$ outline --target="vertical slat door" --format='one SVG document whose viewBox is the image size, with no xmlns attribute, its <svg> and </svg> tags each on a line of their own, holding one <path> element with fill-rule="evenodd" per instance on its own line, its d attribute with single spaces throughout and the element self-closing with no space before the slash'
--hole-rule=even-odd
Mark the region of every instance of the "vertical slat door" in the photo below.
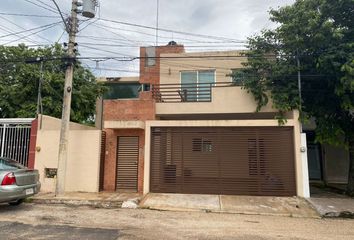
<svg viewBox="0 0 354 240">
<path fill-rule="evenodd" d="M 293 129 L 289 127 L 253 127 L 197 128 L 189 127 L 183 128 L 152 128 L 150 179 L 152 192 L 162 193 L 166 192 L 171 193 L 219 194 L 240 195 L 279 196 L 292 196 L 296 195 Z"/>
<path fill-rule="evenodd" d="M 139 137 L 118 137 L 117 162 L 117 173 L 116 190 L 119 191 L 123 190 L 124 191 L 137 191 L 138 164 L 139 152 Z"/>
</svg>

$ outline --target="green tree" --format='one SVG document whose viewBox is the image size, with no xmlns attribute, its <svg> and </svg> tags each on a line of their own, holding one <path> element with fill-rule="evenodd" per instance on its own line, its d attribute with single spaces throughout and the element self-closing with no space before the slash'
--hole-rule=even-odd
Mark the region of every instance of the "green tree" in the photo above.
<svg viewBox="0 0 354 240">
<path fill-rule="evenodd" d="M 249 38 L 249 52 L 245 53 L 248 57 L 248 61 L 242 71 L 252 77 L 246 78 L 243 82 L 245 88 L 254 95 L 259 111 L 268 101 L 268 92 L 272 98 L 274 107 L 279 111 L 278 117 L 281 124 L 284 120 L 284 113 L 294 109 L 301 109 L 301 121 L 309 117 L 314 117 L 317 126 L 316 131 L 316 137 L 319 142 L 348 147 L 350 154 L 350 165 L 349 182 L 347 190 L 348 194 L 354 195 L 354 60 L 354 30 L 353 25 L 354 17 L 354 0 L 298 0 L 292 5 L 270 11 L 270 19 L 279 26 L 273 30 L 264 30 L 259 34 Z M 302 75 L 302 101 L 300 105 L 297 77 L 298 69 Z M 301 61 L 299 69 L 296 60 Z"/>
<path fill-rule="evenodd" d="M 40 69 L 40 63 L 28 63 L 27 60 L 39 57 L 49 60 L 43 62 L 43 78 L 42 93 L 43 113 L 54 117 L 61 118 L 63 89 L 64 85 L 66 63 L 63 59 L 66 55 L 64 49 L 58 44 L 49 47 L 39 48 L 30 48 L 22 44 L 18 46 L 0 46 L 0 118 L 36 117 L 38 85 L 41 74 Z M 71 120 L 77 122 L 83 123 L 92 121 L 95 111 L 95 103 L 98 96 L 102 94 L 103 86 L 97 83 L 93 74 L 87 68 L 86 70 L 78 60 L 75 64 L 74 73 L 73 94 L 72 101 Z"/>
</svg>

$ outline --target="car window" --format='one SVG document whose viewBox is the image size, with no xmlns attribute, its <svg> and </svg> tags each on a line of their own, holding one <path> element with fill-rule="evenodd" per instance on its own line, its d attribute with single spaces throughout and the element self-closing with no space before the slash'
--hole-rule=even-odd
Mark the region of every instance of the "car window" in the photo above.
<svg viewBox="0 0 354 240">
<path fill-rule="evenodd" d="M 25 167 L 15 161 L 11 160 L 4 159 L 0 159 L 0 170 L 13 170 L 25 168 Z"/>
</svg>

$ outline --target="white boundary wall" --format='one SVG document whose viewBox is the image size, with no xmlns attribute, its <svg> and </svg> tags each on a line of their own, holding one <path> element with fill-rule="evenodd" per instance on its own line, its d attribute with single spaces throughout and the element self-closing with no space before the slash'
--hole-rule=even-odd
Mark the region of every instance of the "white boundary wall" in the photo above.
<svg viewBox="0 0 354 240">
<path fill-rule="evenodd" d="M 99 192 L 99 187 L 100 152 L 101 131 L 97 129 L 77 124 L 71 124 L 70 128 L 66 177 L 65 191 L 70 192 Z M 40 173 L 40 180 L 42 184 L 41 192 L 55 192 L 56 178 L 46 178 L 45 173 L 45 168 L 57 168 L 58 164 L 58 160 L 60 129 L 60 120 L 51 117 L 43 116 L 42 119 L 42 125 L 39 123 L 36 146 L 35 167 Z"/>
</svg>

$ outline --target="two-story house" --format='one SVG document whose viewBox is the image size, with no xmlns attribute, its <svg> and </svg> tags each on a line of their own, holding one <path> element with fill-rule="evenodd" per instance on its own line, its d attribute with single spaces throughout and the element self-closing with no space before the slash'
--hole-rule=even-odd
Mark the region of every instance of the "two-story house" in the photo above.
<svg viewBox="0 0 354 240">
<path fill-rule="evenodd" d="M 247 60 L 237 51 L 187 53 L 182 45 L 171 42 L 167 45 L 156 47 L 140 47 L 140 76 L 127 78 L 109 78 L 105 80 L 109 90 L 102 102 L 102 125 L 106 135 L 106 142 L 103 172 L 103 191 L 133 191 L 141 193 L 184 193 L 285 196 L 307 196 L 308 186 L 307 164 L 301 159 L 301 137 L 297 111 L 286 113 L 287 123 L 281 127 L 275 118 L 276 110 L 272 108 L 271 102 L 256 113 L 256 103 L 252 95 L 240 86 L 240 79 L 234 79 L 229 75 L 234 71 L 243 67 L 242 62 Z"/>
</svg>

